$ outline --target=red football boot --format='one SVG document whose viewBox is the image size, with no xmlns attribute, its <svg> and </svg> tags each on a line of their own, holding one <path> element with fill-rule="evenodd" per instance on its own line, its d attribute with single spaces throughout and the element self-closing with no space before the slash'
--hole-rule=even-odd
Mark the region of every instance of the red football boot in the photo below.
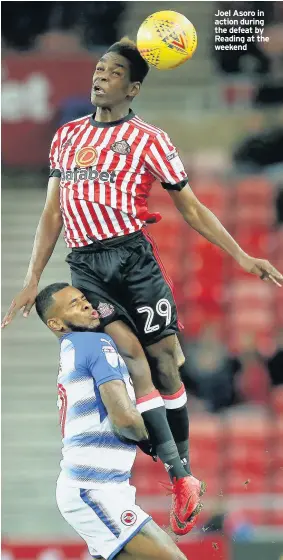
<svg viewBox="0 0 283 560">
<path fill-rule="evenodd" d="M 191 518 L 188 522 L 184 523 L 182 523 L 177 519 L 176 514 L 171 511 L 170 514 L 170 525 L 173 532 L 177 535 L 181 536 L 185 535 L 191 531 L 196 524 L 197 521 L 200 513 L 203 506 L 201 503 L 199 508 L 198 513 L 191 517 Z"/>
<path fill-rule="evenodd" d="M 172 489 L 173 496 L 172 497 L 171 515 L 170 517 L 175 519 L 176 524 L 180 523 L 180 529 L 182 528 L 181 525 L 193 521 L 196 516 L 200 513 L 202 506 L 200 499 L 206 489 L 206 484 L 191 476 L 187 476 L 173 482 Z M 173 522 L 173 523 L 175 527 L 175 522 Z"/>
</svg>

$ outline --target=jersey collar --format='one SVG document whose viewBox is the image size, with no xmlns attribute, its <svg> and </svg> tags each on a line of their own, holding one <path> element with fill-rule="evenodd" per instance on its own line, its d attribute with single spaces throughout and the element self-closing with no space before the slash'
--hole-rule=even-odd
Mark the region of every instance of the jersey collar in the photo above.
<svg viewBox="0 0 283 560">
<path fill-rule="evenodd" d="M 96 121 L 94 117 L 95 113 L 94 114 L 90 116 L 90 124 L 95 127 L 102 128 L 107 128 L 116 126 L 128 121 L 134 117 L 135 115 L 131 108 L 128 114 L 124 118 L 114 121 L 108 122 L 104 122 Z"/>
</svg>

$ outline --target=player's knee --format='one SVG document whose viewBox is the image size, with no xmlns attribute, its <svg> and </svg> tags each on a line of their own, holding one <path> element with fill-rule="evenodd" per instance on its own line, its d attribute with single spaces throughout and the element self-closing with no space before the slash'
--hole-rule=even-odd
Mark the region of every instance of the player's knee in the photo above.
<svg viewBox="0 0 283 560">
<path fill-rule="evenodd" d="M 152 380 L 150 368 L 146 357 L 142 348 L 138 340 L 131 340 L 131 345 L 128 346 L 125 352 L 122 353 L 122 356 L 126 364 L 132 380 L 135 391 L 136 397 L 139 398 L 148 394 L 155 389 Z"/>
<path fill-rule="evenodd" d="M 167 339 L 160 341 L 160 344 L 156 344 L 152 352 L 152 347 L 148 349 L 151 356 L 151 363 L 153 363 L 156 370 L 156 376 L 154 379 L 156 384 L 161 391 L 171 394 L 177 391 L 180 387 L 180 378 L 178 369 L 178 365 L 176 357 L 176 353 L 175 340 L 169 340 Z"/>
<path fill-rule="evenodd" d="M 185 361 L 185 357 L 179 341 L 176 335 L 176 347 L 175 345 L 176 357 L 177 365 L 178 369 L 182 367 L 184 365 Z"/>
<path fill-rule="evenodd" d="M 138 398 L 145 395 L 154 390 L 154 387 L 152 381 L 150 368 L 145 355 L 142 349 L 139 344 L 135 347 L 134 342 L 132 346 L 130 352 L 124 353 L 123 352 L 122 356 L 126 364 L 132 380 L 135 391 L 136 397 Z"/>
<path fill-rule="evenodd" d="M 156 358 L 157 364 L 158 369 L 159 373 L 165 375 L 169 377 L 174 376 L 178 368 L 177 367 L 176 359 L 174 351 L 174 349 L 170 347 L 166 347 L 160 350 L 160 352 Z"/>
<path fill-rule="evenodd" d="M 117 346 L 119 352 L 126 364 L 132 380 L 137 398 L 144 396 L 154 390 L 149 365 L 143 349 L 139 341 L 135 335 L 127 325 L 120 321 L 117 321 L 107 326 L 105 330 L 113 339 Z"/>
</svg>

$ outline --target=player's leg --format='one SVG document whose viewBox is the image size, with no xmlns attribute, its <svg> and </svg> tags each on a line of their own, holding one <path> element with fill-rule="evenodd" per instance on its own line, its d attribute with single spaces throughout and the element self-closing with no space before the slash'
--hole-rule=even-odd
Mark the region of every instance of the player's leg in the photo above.
<svg viewBox="0 0 283 560">
<path fill-rule="evenodd" d="M 57 483 L 56 496 L 57 504 L 60 512 L 65 519 L 87 544 L 90 554 L 95 558 L 107 559 L 112 558 L 139 560 L 184 560 L 184 556 L 169 536 L 165 533 L 152 521 L 150 516 L 135 504 L 135 488 L 125 483 L 115 484 L 97 484 L 97 489 L 84 489 L 72 487 L 65 477 L 60 475 Z"/>
<path fill-rule="evenodd" d="M 156 259 L 151 245 L 147 238 L 143 236 L 139 241 L 132 258 L 128 259 L 128 267 L 125 271 L 125 281 L 129 296 L 128 300 L 127 309 L 135 324 L 140 338 L 150 357 L 150 365 L 155 384 L 162 393 L 167 411 L 167 418 L 181 458 L 186 465 L 187 472 L 191 475 L 188 454 L 188 434 L 189 428 L 186 393 L 179 374 L 179 367 L 184 359 L 176 334 L 179 332 L 176 306 L 171 289 L 164 277 L 159 264 Z M 135 266 L 131 263 L 135 258 Z M 173 472 L 173 477 L 179 477 Z M 138 385 L 138 378 L 135 383 Z"/>
<path fill-rule="evenodd" d="M 126 364 L 133 381 L 135 393 L 137 399 L 150 395 L 156 391 L 155 387 L 152 380 L 150 368 L 146 355 L 136 335 L 130 327 L 123 320 L 117 320 L 104 325 L 104 330 L 114 341 L 118 349 Z"/>
<path fill-rule="evenodd" d="M 182 462 L 188 474 L 191 474 L 189 455 L 189 421 L 187 405 L 187 397 L 185 389 L 180 377 L 179 371 L 178 356 L 176 352 L 176 335 L 172 334 L 165 337 L 155 343 L 148 345 L 146 349 L 149 356 L 149 361 L 154 377 L 154 381 L 155 385 L 159 390 L 164 401 L 168 421 Z"/>
<path fill-rule="evenodd" d="M 119 560 L 186 560 L 185 556 L 173 541 L 153 520 L 147 522 L 138 534 L 126 545 L 122 554 L 118 556 Z M 124 552 L 126 553 L 123 558 Z"/>
<path fill-rule="evenodd" d="M 169 474 L 171 479 L 175 478 L 179 479 L 185 476 L 186 472 L 185 468 L 182 464 L 174 437 L 169 426 L 167 415 L 166 406 L 155 386 L 153 385 L 149 365 L 143 350 L 139 342 L 134 334 L 127 325 L 120 321 L 116 321 L 105 326 L 105 332 L 111 336 L 115 342 L 128 367 L 133 383 L 137 399 L 137 407 L 142 415 L 157 455 L 169 470 Z"/>
<path fill-rule="evenodd" d="M 194 523 L 201 508 L 200 497 L 204 490 L 205 486 L 192 476 L 190 468 L 188 453 L 189 448 L 188 443 L 189 426 L 186 391 L 179 375 L 178 364 L 179 359 L 176 348 L 176 334 L 179 330 L 178 325 L 177 311 L 172 292 L 154 255 L 152 246 L 145 237 L 139 252 L 139 260 L 134 268 L 129 261 L 128 273 L 126 277 L 126 282 L 130 302 L 128 310 L 137 326 L 139 335 L 150 357 L 151 371 L 156 373 L 154 380 L 161 392 L 166 408 L 168 421 L 179 452 L 179 456 L 186 468 L 185 474 L 171 477 L 178 480 L 173 486 L 174 495 L 176 499 L 173 503 L 173 515 L 177 514 L 178 521 L 184 522 L 194 515 Z M 186 493 L 189 504 L 179 507 Z M 173 472 L 172 466 L 169 462 L 169 474 Z M 186 514 L 181 513 L 185 506 Z M 176 525 L 174 519 L 172 527 Z"/>
<path fill-rule="evenodd" d="M 111 255 L 109 251 L 101 251 L 97 253 L 72 252 L 68 257 L 67 261 L 70 265 L 73 285 L 82 291 L 95 308 L 99 308 L 105 332 L 111 336 L 116 344 L 120 353 L 125 361 L 132 379 L 137 399 L 137 406 L 142 416 L 158 456 L 163 463 L 171 466 L 170 475 L 180 478 L 186 474 L 185 470 L 181 462 L 177 448 L 168 423 L 164 402 L 152 382 L 151 373 L 148 362 L 142 347 L 137 338 L 128 326 L 121 321 L 121 317 L 134 327 L 133 321 L 129 316 L 127 312 L 114 297 L 111 291 L 111 286 L 119 286 L 120 278 L 120 273 L 117 263 L 128 258 L 127 249 L 123 249 L 123 254 L 119 255 L 119 248 Z M 106 305 L 110 303 L 112 307 L 112 313 Z"/>
<path fill-rule="evenodd" d="M 186 557 L 180 550 L 167 533 L 160 528 L 155 522 L 151 520 L 143 526 L 139 533 L 130 540 L 125 546 L 124 550 L 119 553 L 116 558 L 120 560 L 186 560 Z"/>
</svg>

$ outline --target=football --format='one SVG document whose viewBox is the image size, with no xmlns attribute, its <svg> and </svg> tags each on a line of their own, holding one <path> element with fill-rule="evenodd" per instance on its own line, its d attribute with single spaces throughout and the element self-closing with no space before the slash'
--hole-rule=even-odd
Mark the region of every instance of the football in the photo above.
<svg viewBox="0 0 283 560">
<path fill-rule="evenodd" d="M 174 11 L 159 11 L 147 17 L 141 25 L 138 31 L 137 38 L 137 46 L 140 53 L 145 60 L 151 65 L 160 70 L 167 70 L 175 68 L 182 64 L 187 60 L 191 58 L 195 51 L 197 46 L 197 35 L 193 24 L 183 15 Z"/>
</svg>

